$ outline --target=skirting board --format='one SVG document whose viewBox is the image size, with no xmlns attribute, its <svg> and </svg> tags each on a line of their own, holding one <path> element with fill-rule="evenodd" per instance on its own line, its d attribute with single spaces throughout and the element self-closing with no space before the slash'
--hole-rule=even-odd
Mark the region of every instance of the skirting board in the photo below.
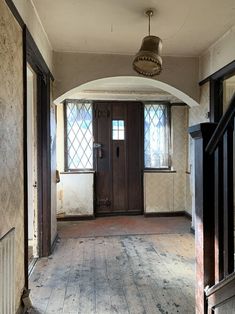
<svg viewBox="0 0 235 314">
<path fill-rule="evenodd" d="M 143 212 L 141 211 L 142 212 L 138 211 L 135 211 L 131 212 L 117 212 L 111 213 L 113 212 L 109 213 L 97 213 L 96 212 L 95 217 L 110 217 L 115 216 L 113 217 L 118 216 L 136 216 L 143 215 Z"/>
<path fill-rule="evenodd" d="M 67 215 L 69 216 L 57 217 L 57 221 L 78 221 L 87 220 L 91 220 L 95 219 L 95 216 L 93 215 Z"/>
<path fill-rule="evenodd" d="M 189 219 L 191 222 L 192 220 L 192 215 L 186 211 L 184 213 L 185 217 Z"/>
<path fill-rule="evenodd" d="M 144 213 L 144 215 L 146 218 L 151 217 L 173 217 L 184 216 L 189 219 L 192 220 L 192 217 L 188 212 L 184 211 L 179 211 L 175 212 L 156 212 L 148 213 Z"/>
</svg>

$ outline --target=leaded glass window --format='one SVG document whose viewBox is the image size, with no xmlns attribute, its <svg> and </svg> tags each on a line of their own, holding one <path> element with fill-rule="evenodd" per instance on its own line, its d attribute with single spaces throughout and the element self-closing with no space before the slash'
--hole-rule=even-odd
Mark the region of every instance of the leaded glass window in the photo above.
<svg viewBox="0 0 235 314">
<path fill-rule="evenodd" d="M 145 168 L 169 168 L 169 127 L 168 118 L 169 120 L 168 111 L 168 106 L 165 104 L 160 104 L 152 103 L 150 104 L 145 104 L 144 111 L 144 150 Z"/>
<path fill-rule="evenodd" d="M 66 161 L 67 161 L 65 166 L 66 170 L 84 170 L 93 168 L 93 140 L 92 117 L 92 104 L 89 102 L 82 102 L 71 100 L 67 100 L 65 104 L 66 124 L 65 122 L 66 130 Z"/>
</svg>

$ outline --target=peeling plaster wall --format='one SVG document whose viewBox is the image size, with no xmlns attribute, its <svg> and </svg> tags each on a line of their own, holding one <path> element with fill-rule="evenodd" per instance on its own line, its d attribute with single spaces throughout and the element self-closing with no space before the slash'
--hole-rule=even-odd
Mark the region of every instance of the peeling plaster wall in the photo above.
<svg viewBox="0 0 235 314">
<path fill-rule="evenodd" d="M 54 72 L 56 80 L 54 98 L 55 99 L 72 89 L 80 85 L 97 79 L 109 77 L 122 76 L 137 76 L 132 67 L 133 56 L 127 55 L 116 55 L 80 53 L 75 53 L 53 52 L 53 58 Z M 199 97 L 198 76 L 198 58 L 168 57 L 163 57 L 163 71 L 156 79 L 172 86 L 182 91 L 198 102 Z"/>
<path fill-rule="evenodd" d="M 87 173 L 71 174 L 67 173 L 65 174 L 60 174 L 61 181 L 58 185 L 57 206 L 57 212 L 58 216 L 66 216 L 73 215 L 90 216 L 94 214 L 93 205 L 93 189 L 94 173 Z"/>
<path fill-rule="evenodd" d="M 14 227 L 16 232 L 15 237 L 16 241 L 15 248 L 15 271 L 16 276 L 15 297 L 16 311 L 19 307 L 21 294 L 24 286 L 24 193 L 23 189 L 24 185 L 23 170 L 23 74 L 22 70 L 23 66 L 22 45 L 22 31 L 4 1 L 0 0 L 0 96 L 0 189 L 0 238 L 12 228 Z"/>
<path fill-rule="evenodd" d="M 187 158 L 188 134 L 187 136 L 188 116 L 188 107 L 184 106 L 173 106 L 171 111 L 172 145 L 172 167 L 175 172 L 169 173 L 144 173 L 144 209 L 146 213 L 171 212 L 184 211 L 189 209 L 186 206 L 186 180 Z"/>
</svg>

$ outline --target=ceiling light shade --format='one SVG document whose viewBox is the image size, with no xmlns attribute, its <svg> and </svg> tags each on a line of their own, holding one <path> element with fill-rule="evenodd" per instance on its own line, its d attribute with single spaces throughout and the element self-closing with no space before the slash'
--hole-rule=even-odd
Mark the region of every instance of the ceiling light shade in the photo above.
<svg viewBox="0 0 235 314">
<path fill-rule="evenodd" d="M 162 46 L 162 41 L 159 37 L 153 36 L 150 35 L 150 18 L 153 14 L 153 10 L 148 10 L 145 12 L 147 16 L 148 14 L 149 20 L 149 35 L 145 37 L 143 39 L 141 47 L 139 51 L 136 55 L 133 61 L 133 69 L 137 72 L 145 76 L 153 76 L 158 75 L 161 73 L 162 69 L 162 59 L 160 55 L 161 54 Z"/>
</svg>

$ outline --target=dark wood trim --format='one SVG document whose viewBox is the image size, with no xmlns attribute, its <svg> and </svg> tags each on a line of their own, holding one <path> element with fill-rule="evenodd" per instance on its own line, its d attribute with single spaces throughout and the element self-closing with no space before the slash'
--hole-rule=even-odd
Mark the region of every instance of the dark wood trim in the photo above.
<svg viewBox="0 0 235 314">
<path fill-rule="evenodd" d="M 185 211 L 179 211 L 175 212 L 152 212 L 146 213 L 145 211 L 144 215 L 146 218 L 155 217 L 172 217 L 185 216 Z"/>
<path fill-rule="evenodd" d="M 16 7 L 12 0 L 5 0 L 5 1 L 13 15 L 22 29 L 24 28 L 25 24 Z"/>
<path fill-rule="evenodd" d="M 199 86 L 201 86 L 209 82 L 210 82 L 210 77 L 211 76 L 207 77 L 199 82 Z"/>
<path fill-rule="evenodd" d="M 224 115 L 219 122 L 214 133 L 213 134 L 206 148 L 206 151 L 210 154 L 212 154 L 215 150 L 222 139 L 226 131 L 231 123 L 233 123 L 233 121 L 235 114 L 235 93 L 234 93 L 229 105 L 228 109 Z"/>
<path fill-rule="evenodd" d="M 45 76 L 49 76 L 49 77 L 53 82 L 54 80 L 54 78 L 47 65 L 43 57 L 34 40 L 27 27 L 26 28 L 26 39 L 28 44 L 27 47 L 27 62 L 31 64 L 32 64 L 32 68 L 33 68 L 35 72 L 40 72 Z"/>
<path fill-rule="evenodd" d="M 25 26 L 23 31 L 24 35 L 25 54 L 24 59 L 25 84 L 24 89 L 25 94 L 26 118 L 26 126 L 24 138 L 27 142 L 27 73 L 27 64 L 30 65 L 36 74 L 37 78 L 37 123 L 38 167 L 38 219 L 39 241 L 39 256 L 46 256 L 50 255 L 51 245 L 51 177 L 50 132 L 50 79 L 52 78 L 51 74 L 26 26 Z M 27 155 L 27 144 L 26 142 L 25 152 Z M 27 230 L 27 224 L 25 221 L 25 229 Z M 28 238 L 28 234 L 26 238 Z"/>
<path fill-rule="evenodd" d="M 231 62 L 217 71 L 207 77 L 199 82 L 200 87 L 201 86 L 208 82 L 212 79 L 214 80 L 221 79 L 221 78 L 226 79 L 230 77 L 234 72 L 235 74 L 235 60 Z"/>
<path fill-rule="evenodd" d="M 38 72 L 38 80 L 37 84 L 38 94 L 38 101 L 39 101 L 37 110 L 38 128 L 38 181 L 39 203 L 39 210 L 41 209 L 39 217 L 39 231 L 41 235 L 40 256 L 46 256 L 50 255 L 51 249 L 51 162 L 50 139 L 50 80 L 49 76 L 44 77 Z"/>
<path fill-rule="evenodd" d="M 195 231 L 194 227 L 191 226 L 190 231 L 193 235 L 195 235 Z"/>
<path fill-rule="evenodd" d="M 143 210 L 139 211 L 135 211 L 121 212 L 107 212 L 97 213 L 96 211 L 95 216 L 96 217 L 105 217 L 122 216 L 138 216 L 143 215 Z"/>
<path fill-rule="evenodd" d="M 233 298 L 234 298 L 235 284 L 235 273 L 234 273 L 229 276 L 212 287 L 206 290 L 205 293 L 208 299 L 208 303 L 209 309 L 214 309 L 218 307 L 227 301 L 228 301 Z M 214 312 L 215 311 L 211 312 L 214 313 Z"/>
<path fill-rule="evenodd" d="M 234 167 L 233 162 L 234 155 L 233 154 L 234 145 L 233 134 L 233 127 L 229 127 L 224 135 L 224 141 L 223 146 L 224 150 L 223 175 L 223 188 L 224 192 L 223 195 L 224 197 L 223 202 L 224 216 L 223 218 L 224 226 L 223 230 L 224 234 L 224 245 L 223 249 L 224 255 L 224 278 L 226 277 L 234 271 L 234 192 L 233 171 Z"/>
<path fill-rule="evenodd" d="M 223 84 L 222 80 L 216 79 L 218 80 L 210 79 L 210 109 L 209 114 L 210 122 L 218 122 L 222 116 L 223 114 Z"/>
<path fill-rule="evenodd" d="M 214 208 L 214 158 L 205 152 L 205 149 L 216 127 L 216 124 L 210 123 L 203 123 L 189 128 L 189 132 L 192 138 L 195 139 L 195 170 L 196 168 L 195 177 L 195 231 L 196 257 L 197 255 L 196 264 L 196 279 L 197 283 L 196 288 L 196 313 L 200 313 L 202 314 L 207 313 L 207 304 L 204 291 L 205 287 L 209 285 L 210 286 L 214 284 L 214 271 L 215 267 L 214 262 L 214 230 L 215 220 L 213 208 Z"/>
<path fill-rule="evenodd" d="M 234 285 L 235 283 L 235 272 L 225 278 L 215 285 L 211 287 L 205 291 L 207 297 L 209 297 L 213 294 L 220 290 L 220 289 L 225 287 L 230 284 L 230 283 L 234 281 Z M 230 291 L 233 293 L 234 293 L 234 290 L 231 289 Z"/>
<path fill-rule="evenodd" d="M 223 156 L 223 143 L 220 143 L 219 147 L 216 150 L 214 155 L 215 169 L 215 180 L 214 185 L 215 191 L 214 195 L 215 199 L 214 201 L 215 207 L 214 211 L 215 213 L 215 235 L 214 244 L 215 252 L 214 256 L 215 260 L 215 283 L 219 282 L 223 278 L 224 272 L 224 262 L 223 249 L 224 239 L 223 241 L 224 234 L 223 230 L 224 226 L 223 202 L 224 195 L 223 184 L 223 161 L 224 163 Z"/>
<path fill-rule="evenodd" d="M 27 63 L 26 58 L 27 52 L 26 29 L 24 26 L 22 34 L 23 46 L 23 156 L 24 178 L 24 260 L 24 270 L 25 284 L 25 288 L 28 289 L 28 162 L 27 153 L 28 149 L 27 144 Z"/>
<path fill-rule="evenodd" d="M 191 221 L 192 221 L 192 215 L 186 211 L 184 211 L 184 216 Z"/>
<path fill-rule="evenodd" d="M 57 221 L 79 221 L 90 220 L 94 220 L 95 218 L 95 216 L 93 215 L 67 215 L 69 216 L 57 217 Z"/>
</svg>

